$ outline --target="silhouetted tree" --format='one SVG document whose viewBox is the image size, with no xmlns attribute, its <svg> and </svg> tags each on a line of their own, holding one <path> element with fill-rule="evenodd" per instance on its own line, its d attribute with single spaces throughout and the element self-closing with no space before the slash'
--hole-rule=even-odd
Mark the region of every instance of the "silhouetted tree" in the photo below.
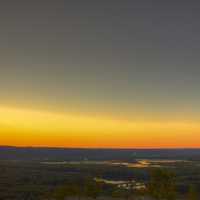
<svg viewBox="0 0 200 200">
<path fill-rule="evenodd" d="M 124 189 L 123 194 L 124 198 L 127 200 L 131 199 L 133 196 L 133 190 L 131 189 Z"/>
<path fill-rule="evenodd" d="M 148 188 L 150 195 L 154 198 L 158 200 L 174 200 L 176 196 L 175 183 L 175 174 L 167 170 L 161 169 L 156 169 L 152 171 L 150 177 L 150 182 L 148 186 Z"/>
<path fill-rule="evenodd" d="M 118 188 L 114 188 L 116 189 L 113 189 L 111 196 L 114 198 L 122 198 L 123 197 L 123 193 L 122 189 Z"/>
<path fill-rule="evenodd" d="M 188 193 L 188 200 L 198 200 L 199 199 L 198 196 L 198 192 L 197 188 L 193 185 L 190 185 Z"/>
<path fill-rule="evenodd" d="M 122 198 L 126 200 L 133 199 L 134 195 L 134 190 L 132 188 L 128 189 L 122 188 L 118 188 L 114 189 L 111 196 L 114 198 L 118 198 L 122 199 Z"/>
<path fill-rule="evenodd" d="M 57 200 L 64 200 L 66 196 L 67 196 L 69 191 L 68 189 L 69 188 L 65 186 L 61 186 L 57 188 L 56 188 L 53 194 L 53 198 L 55 198 Z"/>
<path fill-rule="evenodd" d="M 55 199 L 59 200 L 63 200 L 67 197 L 76 197 L 80 200 L 81 198 L 82 195 L 83 197 L 83 187 L 81 187 L 81 186 L 77 184 L 78 185 L 71 184 L 73 185 L 62 186 L 57 188 L 54 193 L 53 196 Z"/>
<path fill-rule="evenodd" d="M 91 197 L 91 198 L 95 199 L 100 195 L 102 191 L 102 187 L 101 183 L 98 183 L 94 181 L 88 181 L 85 185 L 85 194 L 87 197 Z"/>
</svg>

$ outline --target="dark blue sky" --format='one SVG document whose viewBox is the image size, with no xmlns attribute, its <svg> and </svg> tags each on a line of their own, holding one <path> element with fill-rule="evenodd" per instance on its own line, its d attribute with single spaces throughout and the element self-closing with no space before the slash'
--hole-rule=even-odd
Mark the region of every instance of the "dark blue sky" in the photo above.
<svg viewBox="0 0 200 200">
<path fill-rule="evenodd" d="M 125 0 L 121 1 L 107 0 L 95 1 L 67 0 L 17 0 L 3 0 L 0 4 L 0 56 L 0 74 L 1 104 L 39 107 L 39 108 L 91 113 L 103 113 L 107 115 L 122 115 L 126 117 L 153 115 L 157 117 L 170 116 L 177 116 L 184 118 L 196 118 L 200 113 L 199 105 L 200 97 L 199 91 L 200 81 L 200 21 L 200 3 L 196 1 L 185 1 L 171 0 L 165 1 L 151 0 Z"/>
</svg>

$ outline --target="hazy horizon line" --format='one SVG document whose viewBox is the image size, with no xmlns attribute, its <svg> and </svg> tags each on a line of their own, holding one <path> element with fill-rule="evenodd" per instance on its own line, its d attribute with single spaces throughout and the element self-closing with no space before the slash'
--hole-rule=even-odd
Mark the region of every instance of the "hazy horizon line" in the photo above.
<svg viewBox="0 0 200 200">
<path fill-rule="evenodd" d="M 125 148 L 119 147 L 121 148 L 113 147 L 66 147 L 46 146 L 26 146 L 4 145 L 0 145 L 0 148 L 18 148 L 25 149 L 23 148 L 38 149 L 36 148 L 45 149 L 70 149 L 89 150 L 200 150 L 200 147 L 162 147 L 154 147 L 150 148 L 146 147 L 142 148 L 138 147 L 133 148 L 123 147 Z"/>
</svg>

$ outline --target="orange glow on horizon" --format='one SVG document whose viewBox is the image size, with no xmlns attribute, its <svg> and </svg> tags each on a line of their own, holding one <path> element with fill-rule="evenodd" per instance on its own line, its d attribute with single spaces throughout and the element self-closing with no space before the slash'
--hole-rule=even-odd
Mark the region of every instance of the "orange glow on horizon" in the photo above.
<svg viewBox="0 0 200 200">
<path fill-rule="evenodd" d="M 188 147 L 193 148 L 200 148 L 199 139 L 200 126 L 198 122 L 193 122 L 154 120 L 155 121 L 143 120 L 139 120 L 129 121 L 113 119 L 108 119 L 102 116 L 95 117 L 79 115 L 52 113 L 44 111 L 39 111 L 5 107 L 0 107 L 0 125 L 1 136 L 0 145 L 25 146 L 77 147 L 86 148 L 184 148 Z"/>
</svg>

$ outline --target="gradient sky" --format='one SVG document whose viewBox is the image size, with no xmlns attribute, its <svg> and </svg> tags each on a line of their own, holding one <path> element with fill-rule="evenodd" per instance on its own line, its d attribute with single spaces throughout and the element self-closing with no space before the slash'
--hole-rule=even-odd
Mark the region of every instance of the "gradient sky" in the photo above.
<svg viewBox="0 0 200 200">
<path fill-rule="evenodd" d="M 1 136 L 0 145 L 37 146 L 92 147 L 126 147 L 200 147 L 200 94 L 199 90 L 200 86 L 200 5 L 199 1 L 170 0 L 166 1 L 150 0 L 125 0 L 121 1 L 111 0 L 92 1 L 84 0 L 3 0 L 0 4 L 0 109 L 0 125 Z"/>
</svg>

